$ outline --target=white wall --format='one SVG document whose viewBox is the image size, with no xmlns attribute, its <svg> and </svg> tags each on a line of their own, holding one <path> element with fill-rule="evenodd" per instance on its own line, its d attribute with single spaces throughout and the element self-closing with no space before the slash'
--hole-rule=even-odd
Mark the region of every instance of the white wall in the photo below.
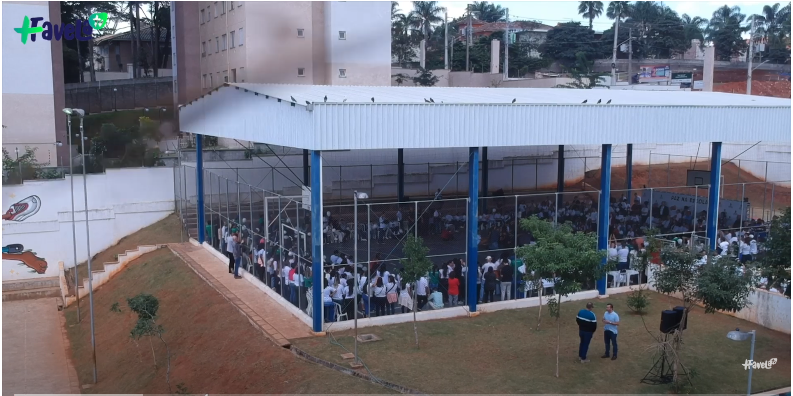
<svg viewBox="0 0 793 396">
<path fill-rule="evenodd" d="M 131 169 L 109 169 L 106 174 L 88 175 L 88 211 L 91 251 L 93 255 L 115 244 L 122 238 L 164 218 L 174 210 L 174 181 L 172 168 L 135 168 Z M 15 261 L 3 259 L 3 280 L 23 279 L 58 275 L 58 262 L 62 261 L 68 267 L 73 265 L 70 180 L 68 176 L 63 180 L 28 181 L 18 186 L 4 186 L 2 190 L 4 214 L 12 204 L 35 194 L 41 201 L 40 210 L 34 215 L 21 222 L 3 220 L 3 246 L 20 243 L 47 261 L 48 266 L 45 274 L 35 274 Z M 77 262 L 87 261 L 83 176 L 75 176 L 74 181 L 74 201 L 76 222 Z"/>
<path fill-rule="evenodd" d="M 336 1 L 325 3 L 325 25 L 326 57 L 328 78 L 326 85 L 355 85 L 386 86 L 390 85 L 391 57 L 390 3 L 381 1 L 355 2 Z M 339 68 L 347 69 L 347 78 L 339 78 Z M 339 31 L 345 31 L 347 35 L 345 40 L 339 40 Z"/>
</svg>

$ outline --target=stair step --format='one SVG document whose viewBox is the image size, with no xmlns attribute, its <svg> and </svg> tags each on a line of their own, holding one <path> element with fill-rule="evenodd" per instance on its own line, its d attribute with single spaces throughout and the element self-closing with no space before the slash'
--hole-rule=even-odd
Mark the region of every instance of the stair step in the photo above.
<svg viewBox="0 0 793 396">
<path fill-rule="evenodd" d="M 41 288 L 31 288 L 8 291 L 3 291 L 2 301 L 14 301 L 53 297 L 61 297 L 61 291 L 60 287 L 43 287 Z"/>
</svg>

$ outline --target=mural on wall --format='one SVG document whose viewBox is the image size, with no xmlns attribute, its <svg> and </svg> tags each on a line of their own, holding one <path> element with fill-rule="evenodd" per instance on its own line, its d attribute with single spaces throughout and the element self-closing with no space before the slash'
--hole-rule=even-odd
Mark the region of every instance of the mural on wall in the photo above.
<svg viewBox="0 0 793 396">
<path fill-rule="evenodd" d="M 42 274 L 46 272 L 48 266 L 46 260 L 37 256 L 32 250 L 25 250 L 23 244 L 11 244 L 2 247 L 2 260 L 13 261 L 18 262 L 19 265 L 27 267 L 31 273 Z M 11 205 L 8 209 L 2 216 L 3 221 L 10 221 L 21 222 L 29 218 L 37 213 L 41 207 L 41 200 L 37 195 L 32 195 Z M 11 271 L 12 275 L 16 271 Z"/>
<path fill-rule="evenodd" d="M 25 220 L 36 214 L 39 210 L 41 206 L 41 201 L 39 197 L 35 195 L 32 195 L 10 206 L 6 212 L 2 216 L 3 220 L 20 222 Z"/>
<path fill-rule="evenodd" d="M 37 256 L 36 253 L 30 250 L 25 250 L 23 244 L 12 244 L 2 247 L 2 260 L 15 261 L 20 262 L 19 265 L 28 267 L 31 273 L 42 274 L 46 272 L 48 266 L 46 260 Z"/>
</svg>

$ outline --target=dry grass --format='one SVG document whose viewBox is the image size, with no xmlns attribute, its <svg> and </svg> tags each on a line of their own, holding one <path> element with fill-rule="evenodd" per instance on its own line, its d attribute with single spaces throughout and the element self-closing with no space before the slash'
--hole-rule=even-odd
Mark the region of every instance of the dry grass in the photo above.
<svg viewBox="0 0 793 396">
<path fill-rule="evenodd" d="M 607 302 L 613 302 L 621 317 L 619 340 L 619 358 L 615 361 L 600 358 L 604 351 L 602 324 L 592 341 L 589 354 L 592 363 L 580 364 L 577 357 L 579 341 L 575 315 L 585 302 L 564 303 L 562 309 L 560 359 L 560 378 L 555 378 L 556 325 L 544 309 L 541 329 L 536 331 L 537 308 L 503 311 L 467 318 L 423 322 L 419 323 L 421 349 L 414 348 L 412 323 L 361 330 L 382 337 L 383 341 L 358 345 L 360 356 L 374 374 L 384 379 L 428 393 L 580 393 L 603 394 L 626 393 L 667 393 L 671 388 L 666 385 L 652 386 L 639 383 L 654 362 L 648 348 L 655 344 L 639 316 L 631 314 L 625 303 L 627 295 L 623 294 L 604 300 L 595 301 L 597 315 L 602 316 Z M 741 365 L 749 355 L 749 343 L 737 343 L 726 338 L 726 333 L 736 328 L 758 330 L 755 359 L 760 362 L 775 357 L 780 361 L 771 370 L 754 370 L 753 389 L 757 391 L 790 386 L 790 337 L 723 314 L 706 314 L 697 308 L 692 314 L 682 350 L 684 363 L 695 370 L 693 393 L 744 393 L 748 375 Z M 330 344 L 328 340 L 314 338 L 297 340 L 294 345 L 328 360 L 338 362 L 341 348 Z M 650 314 L 644 317 L 650 333 L 657 336 L 661 310 L 676 305 L 679 301 L 651 292 Z M 334 333 L 336 340 L 352 350 L 352 338 L 349 332 Z"/>
<path fill-rule="evenodd" d="M 128 308 L 126 299 L 141 293 L 151 294 L 159 299 L 158 321 L 165 329 L 164 337 L 172 351 L 171 381 L 172 391 L 176 393 L 176 385 L 182 383 L 192 393 L 382 393 L 386 389 L 299 359 L 289 351 L 275 345 L 213 289 L 201 279 L 182 261 L 167 249 L 159 249 L 134 261 L 119 275 L 95 293 L 95 311 L 98 383 L 83 392 L 165 394 L 170 393 L 165 380 L 165 349 L 159 341 L 153 340 L 158 366 L 154 367 L 151 348 L 147 339 L 134 342 L 129 335 L 137 317 Z M 89 321 L 84 319 L 80 325 L 76 325 L 76 308 L 72 306 L 66 310 L 68 333 L 80 384 L 92 383 L 92 366 Z M 111 306 L 118 302 L 122 313 L 111 312 Z"/>
</svg>

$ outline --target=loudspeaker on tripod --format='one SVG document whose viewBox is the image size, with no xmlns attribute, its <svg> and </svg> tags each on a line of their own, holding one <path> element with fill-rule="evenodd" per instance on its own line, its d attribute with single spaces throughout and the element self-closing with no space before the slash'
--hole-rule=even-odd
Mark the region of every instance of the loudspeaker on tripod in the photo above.
<svg viewBox="0 0 793 396">
<path fill-rule="evenodd" d="M 676 312 L 678 316 L 677 320 L 678 326 L 681 322 L 682 324 L 683 316 L 685 311 L 685 307 L 681 306 L 677 306 L 672 309 Z M 690 317 L 688 318 L 687 318 L 686 322 L 683 326 L 682 330 L 686 330 L 687 328 L 688 322 L 690 321 Z"/>
<path fill-rule="evenodd" d="M 661 314 L 660 331 L 665 334 L 671 333 L 677 328 L 679 324 L 678 313 L 673 310 L 664 310 Z"/>
</svg>

